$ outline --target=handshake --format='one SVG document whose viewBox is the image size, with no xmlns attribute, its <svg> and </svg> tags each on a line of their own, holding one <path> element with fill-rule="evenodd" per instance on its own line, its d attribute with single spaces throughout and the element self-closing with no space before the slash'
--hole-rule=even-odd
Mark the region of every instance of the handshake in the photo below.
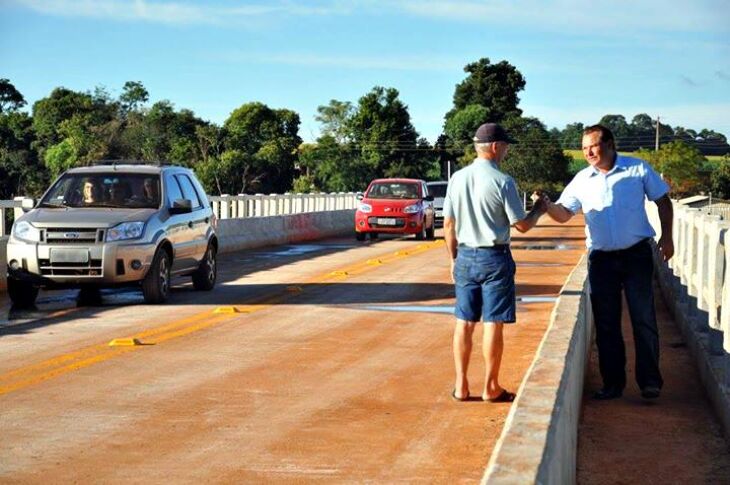
<svg viewBox="0 0 730 485">
<path fill-rule="evenodd" d="M 533 208 L 532 210 L 537 212 L 542 215 L 547 211 L 549 206 L 552 202 L 549 197 L 546 193 L 540 190 L 535 190 L 532 194 L 530 198 L 533 203 Z"/>
</svg>

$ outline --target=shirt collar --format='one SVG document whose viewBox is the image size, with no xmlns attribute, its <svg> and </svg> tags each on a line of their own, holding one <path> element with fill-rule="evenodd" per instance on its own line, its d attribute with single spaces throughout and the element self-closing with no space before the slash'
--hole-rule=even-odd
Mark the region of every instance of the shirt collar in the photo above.
<svg viewBox="0 0 730 485">
<path fill-rule="evenodd" d="M 609 171 L 604 174 L 607 176 L 618 171 L 622 171 L 626 170 L 627 166 L 626 161 L 624 157 L 616 153 L 616 159 L 613 168 Z M 593 166 L 589 166 L 590 169 L 589 176 L 593 177 L 591 176 L 602 174 L 602 172 L 594 167 Z"/>
<path fill-rule="evenodd" d="M 473 163 L 478 163 L 482 162 L 486 163 L 495 168 L 498 168 L 496 161 L 489 159 L 478 157 L 474 159 Z"/>
</svg>

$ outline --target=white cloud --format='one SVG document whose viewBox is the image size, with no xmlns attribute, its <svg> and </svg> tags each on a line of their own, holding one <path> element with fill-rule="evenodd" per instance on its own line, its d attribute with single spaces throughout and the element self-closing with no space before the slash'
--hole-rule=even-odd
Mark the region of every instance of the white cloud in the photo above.
<svg viewBox="0 0 730 485">
<path fill-rule="evenodd" d="M 219 0 L 214 2 L 196 2 L 192 0 L 3 0 L 49 15 L 177 24 L 229 24 L 282 17 L 353 15 L 367 13 L 380 15 L 397 13 L 465 23 L 482 24 L 487 28 L 491 25 L 506 25 L 539 30 L 587 33 L 612 37 L 622 32 L 637 34 L 649 31 L 710 32 L 730 33 L 726 0 L 699 0 L 690 4 L 673 0 L 615 0 L 611 2 L 592 3 L 576 0 L 301 0 L 260 0 L 236 6 L 236 2 Z"/>
<path fill-rule="evenodd" d="M 305 5 L 283 0 L 236 6 L 226 3 L 201 4 L 203 2 L 156 0 L 10 0 L 10 2 L 26 7 L 43 14 L 59 16 L 104 19 L 123 21 L 142 21 L 156 23 L 189 25 L 194 24 L 229 24 L 245 21 L 254 21 L 264 18 L 284 15 L 293 16 L 319 16 L 351 13 L 352 2 L 332 1 L 319 2 L 321 5 Z"/>
</svg>

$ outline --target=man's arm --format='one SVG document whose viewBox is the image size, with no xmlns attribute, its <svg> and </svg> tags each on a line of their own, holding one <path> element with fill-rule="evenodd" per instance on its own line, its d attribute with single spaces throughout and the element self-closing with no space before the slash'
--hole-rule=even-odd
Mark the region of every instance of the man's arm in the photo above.
<svg viewBox="0 0 730 485">
<path fill-rule="evenodd" d="M 545 212 L 545 202 L 541 199 L 537 199 L 534 206 L 524 219 L 520 220 L 513 224 L 513 225 L 519 232 L 524 233 L 528 231 L 535 226 L 539 219 Z"/>
<path fill-rule="evenodd" d="M 655 201 L 656 205 L 657 205 L 661 228 L 661 235 L 658 244 L 659 249 L 665 262 L 672 258 L 674 251 L 674 246 L 672 233 L 673 221 L 673 208 L 672 203 L 668 195 L 665 195 Z"/>
<path fill-rule="evenodd" d="M 454 271 L 454 263 L 457 256 L 457 250 L 458 242 L 456 238 L 455 223 L 455 219 L 446 216 L 443 223 L 444 233 L 444 238 L 446 245 L 447 251 L 450 257 L 450 266 L 451 270 L 450 272 L 453 283 L 454 281 L 453 275 Z"/>
<path fill-rule="evenodd" d="M 564 223 L 568 221 L 572 218 L 574 214 L 569 210 L 560 204 L 554 203 L 548 199 L 546 203 L 547 213 L 553 220 L 560 223 Z"/>
</svg>

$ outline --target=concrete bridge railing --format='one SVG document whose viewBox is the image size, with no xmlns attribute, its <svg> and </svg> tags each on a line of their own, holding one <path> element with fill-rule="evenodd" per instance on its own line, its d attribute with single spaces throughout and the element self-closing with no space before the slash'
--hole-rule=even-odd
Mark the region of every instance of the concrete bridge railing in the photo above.
<svg viewBox="0 0 730 485">
<path fill-rule="evenodd" d="M 667 305 L 680 326 L 687 344 L 696 360 L 703 384 L 727 435 L 730 439 L 730 220 L 728 211 L 723 208 L 717 209 L 711 206 L 696 208 L 674 201 L 673 233 L 675 245 L 675 256 L 667 264 L 656 257 L 655 264 L 659 284 Z M 660 229 L 657 211 L 654 203 L 648 203 L 646 209 L 658 234 Z"/>
<path fill-rule="evenodd" d="M 358 203 L 355 193 L 341 193 L 281 194 L 265 194 L 228 196 L 209 196 L 214 212 L 219 219 L 259 217 L 289 215 L 303 213 L 355 209 Z"/>
</svg>

